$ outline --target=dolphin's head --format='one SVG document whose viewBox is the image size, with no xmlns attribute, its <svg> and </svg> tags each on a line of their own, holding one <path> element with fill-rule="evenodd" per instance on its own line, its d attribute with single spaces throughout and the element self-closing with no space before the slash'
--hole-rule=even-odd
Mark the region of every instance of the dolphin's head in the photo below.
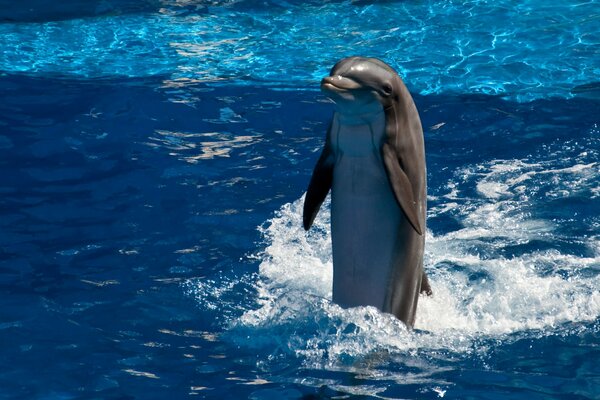
<svg viewBox="0 0 600 400">
<path fill-rule="evenodd" d="M 337 111 L 343 114 L 364 114 L 378 112 L 389 107 L 398 95 L 397 74 L 393 69 L 383 62 L 375 58 L 355 57 L 347 57 L 335 64 L 329 75 L 322 80 L 321 89 L 336 105 Z"/>
</svg>

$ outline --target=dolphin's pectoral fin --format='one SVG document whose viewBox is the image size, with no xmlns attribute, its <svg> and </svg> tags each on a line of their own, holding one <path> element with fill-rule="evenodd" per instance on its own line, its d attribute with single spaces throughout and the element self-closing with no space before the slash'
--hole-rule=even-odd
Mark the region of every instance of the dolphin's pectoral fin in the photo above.
<svg viewBox="0 0 600 400">
<path fill-rule="evenodd" d="M 333 168 L 334 164 L 332 155 L 328 146 L 326 145 L 315 167 L 308 188 L 304 203 L 303 214 L 303 226 L 306 231 L 310 228 L 316 216 L 332 185 L 333 177 Z"/>
<path fill-rule="evenodd" d="M 395 195 L 396 199 L 411 225 L 419 235 L 423 235 L 423 230 L 418 208 L 414 195 L 412 187 L 408 177 L 400 166 L 396 153 L 388 143 L 384 143 L 382 150 L 383 159 L 391 186 Z"/>
<path fill-rule="evenodd" d="M 420 293 L 428 296 L 432 296 L 433 294 L 428 278 L 425 272 L 426 271 L 423 271 L 420 289 Z"/>
</svg>

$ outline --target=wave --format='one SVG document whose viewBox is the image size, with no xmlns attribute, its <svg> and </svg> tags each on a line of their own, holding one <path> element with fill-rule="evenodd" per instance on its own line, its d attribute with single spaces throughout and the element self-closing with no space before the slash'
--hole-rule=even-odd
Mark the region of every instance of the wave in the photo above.
<svg viewBox="0 0 600 400">
<path fill-rule="evenodd" d="M 524 160 L 496 160 L 476 166 L 458 169 L 445 194 L 430 198 L 429 220 L 434 220 L 448 214 L 460 220 L 460 228 L 436 234 L 428 230 L 426 239 L 425 264 L 434 292 L 433 297 L 420 297 L 414 331 L 409 331 L 398 320 L 371 307 L 343 309 L 331 302 L 332 267 L 329 200 L 323 206 L 310 232 L 304 233 L 301 221 L 303 198 L 286 204 L 260 228 L 265 248 L 253 256 L 260 262 L 258 275 L 246 276 L 245 286 L 252 286 L 255 294 L 254 305 L 240 308 L 229 321 L 229 332 L 237 344 L 247 348 L 257 348 L 298 357 L 306 367 L 340 368 L 375 358 L 382 354 L 399 356 L 421 352 L 433 357 L 440 352 L 452 354 L 485 353 L 490 342 L 559 334 L 569 334 L 597 322 L 600 315 L 600 253 L 599 220 L 593 222 L 593 233 L 584 239 L 569 234 L 557 221 L 534 217 L 528 208 L 534 203 L 543 202 L 537 197 L 544 182 L 552 181 L 563 182 L 542 193 L 543 197 L 588 195 L 597 183 L 597 163 L 577 164 L 561 168 L 551 168 L 543 161 L 529 163 Z M 217 307 L 223 307 L 224 293 L 240 283 L 225 280 L 194 284 L 195 296 Z M 467 182 L 478 189 L 477 198 L 463 197 Z M 519 190 L 527 179 L 532 184 Z"/>
</svg>

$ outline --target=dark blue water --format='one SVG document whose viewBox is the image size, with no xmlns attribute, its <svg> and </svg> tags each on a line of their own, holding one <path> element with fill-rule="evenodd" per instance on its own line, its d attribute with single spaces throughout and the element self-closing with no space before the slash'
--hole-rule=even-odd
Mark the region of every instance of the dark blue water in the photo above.
<svg viewBox="0 0 600 400">
<path fill-rule="evenodd" d="M 58 6 L 2 4 L 0 80 L 0 398 L 51 399 L 253 398 L 594 399 L 600 397 L 600 100 L 598 96 L 600 11 L 598 3 L 496 2 L 336 2 L 299 4 L 295 2 L 84 2 L 72 0 Z M 413 93 L 425 130 L 429 188 L 426 264 L 435 295 L 420 300 L 415 332 L 407 332 L 397 320 L 370 308 L 343 310 L 330 303 L 331 269 L 329 215 L 325 208 L 308 236 L 300 227 L 302 198 L 333 110 L 316 88 L 335 60 L 354 52 L 382 57 L 399 69 Z"/>
</svg>

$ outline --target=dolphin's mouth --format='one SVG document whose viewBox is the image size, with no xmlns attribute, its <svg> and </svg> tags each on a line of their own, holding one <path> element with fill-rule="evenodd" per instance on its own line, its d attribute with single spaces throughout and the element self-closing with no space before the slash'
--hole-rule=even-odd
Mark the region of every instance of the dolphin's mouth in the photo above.
<svg viewBox="0 0 600 400">
<path fill-rule="evenodd" d="M 345 77 L 341 76 L 329 76 L 322 79 L 321 84 L 321 89 L 331 91 L 338 92 L 342 92 L 355 89 L 360 89 L 361 85 L 357 82 L 350 78 Z"/>
</svg>

